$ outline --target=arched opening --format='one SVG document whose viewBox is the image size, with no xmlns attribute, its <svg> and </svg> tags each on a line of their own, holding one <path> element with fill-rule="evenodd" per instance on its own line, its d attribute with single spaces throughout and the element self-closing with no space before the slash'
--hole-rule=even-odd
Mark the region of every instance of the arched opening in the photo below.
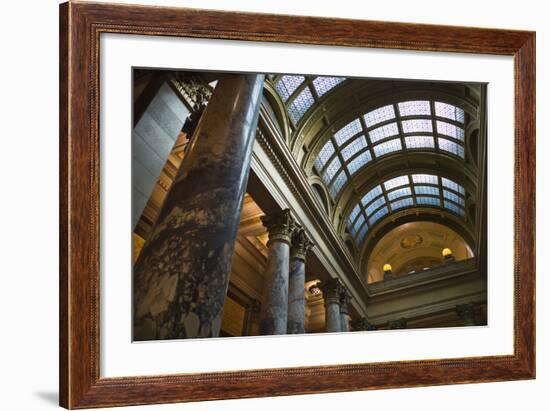
<svg viewBox="0 0 550 411">
<path fill-rule="evenodd" d="M 473 257 L 473 253 L 464 238 L 455 231 L 447 226 L 438 223 L 426 221 L 416 221 L 403 224 L 390 231 L 379 240 L 369 257 L 366 276 L 369 283 L 383 280 L 384 276 L 383 268 L 384 264 L 391 264 L 393 276 L 400 276 L 414 273 L 437 267 L 443 264 L 442 249 L 450 248 L 456 261 L 460 261 Z"/>
<path fill-rule="evenodd" d="M 329 209 L 328 200 L 323 189 L 319 184 L 313 182 L 312 187 L 313 185 L 313 190 L 315 194 L 321 202 L 327 214 L 329 213 Z"/>
</svg>

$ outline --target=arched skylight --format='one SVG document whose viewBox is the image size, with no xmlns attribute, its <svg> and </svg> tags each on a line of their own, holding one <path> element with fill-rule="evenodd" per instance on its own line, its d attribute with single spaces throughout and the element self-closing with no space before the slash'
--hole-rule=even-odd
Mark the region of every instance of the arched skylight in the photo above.
<svg viewBox="0 0 550 411">
<path fill-rule="evenodd" d="M 275 86 L 277 92 L 285 104 L 289 115 L 293 123 L 297 124 L 316 101 L 345 80 L 343 77 L 323 77 L 325 76 L 316 77 L 310 80 L 303 76 L 297 75 L 283 75 L 277 82 Z"/>
<path fill-rule="evenodd" d="M 405 208 L 418 207 L 431 207 L 442 208 L 463 218 L 465 214 L 465 191 L 464 187 L 449 179 L 431 174 L 413 174 L 404 175 L 390 179 L 370 189 L 355 206 L 350 213 L 347 220 L 347 228 L 358 245 L 362 243 L 368 231 L 387 215 Z"/>
<path fill-rule="evenodd" d="M 464 125 L 465 117 L 463 109 L 444 102 L 423 100 L 415 100 L 390 104 L 371 111 L 349 123 L 335 133 L 324 145 L 315 161 L 315 167 L 334 198 L 354 173 L 374 159 L 398 151 L 411 150 L 434 151 L 454 155 L 464 160 Z"/>
</svg>

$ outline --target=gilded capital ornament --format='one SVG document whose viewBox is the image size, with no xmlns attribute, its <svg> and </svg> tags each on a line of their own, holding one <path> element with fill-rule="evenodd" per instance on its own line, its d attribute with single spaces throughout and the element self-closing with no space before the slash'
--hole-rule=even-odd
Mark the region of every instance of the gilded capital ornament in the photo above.
<svg viewBox="0 0 550 411">
<path fill-rule="evenodd" d="M 296 225 L 289 209 L 285 209 L 275 213 L 260 217 L 263 224 L 267 229 L 269 235 L 268 246 L 276 241 L 281 241 L 291 244 L 291 237 Z"/>
<path fill-rule="evenodd" d="M 307 251 L 314 246 L 313 242 L 308 238 L 306 233 L 304 229 L 300 227 L 293 231 L 291 240 L 291 244 L 290 259 L 299 259 L 305 261 L 306 259 Z"/>
</svg>

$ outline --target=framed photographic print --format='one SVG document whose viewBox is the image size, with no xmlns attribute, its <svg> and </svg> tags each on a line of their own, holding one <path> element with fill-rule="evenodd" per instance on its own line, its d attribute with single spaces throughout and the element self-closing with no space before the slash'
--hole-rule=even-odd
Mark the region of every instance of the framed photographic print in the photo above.
<svg viewBox="0 0 550 411">
<path fill-rule="evenodd" d="M 535 36 L 534 32 L 197 10 L 193 9 L 69 2 L 60 6 L 60 198 L 60 404 L 69 409 L 525 379 L 535 378 Z"/>
</svg>

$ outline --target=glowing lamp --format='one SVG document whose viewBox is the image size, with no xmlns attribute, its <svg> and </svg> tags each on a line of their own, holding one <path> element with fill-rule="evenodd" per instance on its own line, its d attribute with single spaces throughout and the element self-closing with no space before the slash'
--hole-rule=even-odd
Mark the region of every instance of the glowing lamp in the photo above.
<svg viewBox="0 0 550 411">
<path fill-rule="evenodd" d="M 384 272 L 392 271 L 392 266 L 389 264 L 384 264 L 383 269 Z"/>
<path fill-rule="evenodd" d="M 443 257 L 447 257 L 452 255 L 452 250 L 449 248 L 444 248 L 442 251 L 442 255 Z"/>
</svg>

